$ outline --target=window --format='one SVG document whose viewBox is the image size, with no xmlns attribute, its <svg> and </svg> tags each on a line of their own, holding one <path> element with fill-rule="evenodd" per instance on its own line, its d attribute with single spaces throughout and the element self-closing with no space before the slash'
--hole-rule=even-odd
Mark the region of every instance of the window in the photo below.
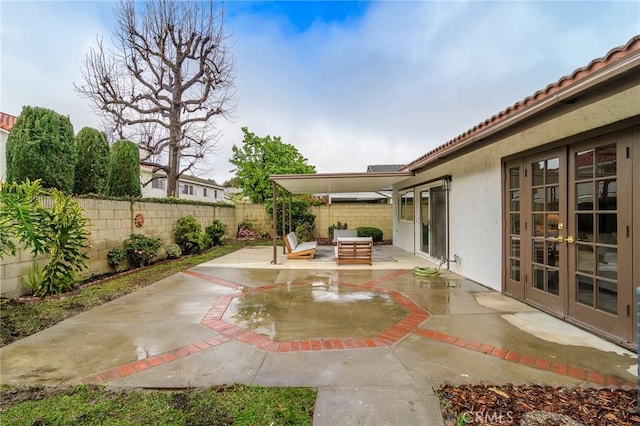
<svg viewBox="0 0 640 426">
<path fill-rule="evenodd" d="M 208 188 L 204 187 L 206 188 L 203 188 L 203 197 L 208 197 Z"/>
<path fill-rule="evenodd" d="M 182 184 L 182 188 L 181 193 L 184 194 L 189 194 L 189 185 L 185 185 L 187 184 L 183 185 Z"/>
<path fill-rule="evenodd" d="M 152 188 L 159 189 L 165 189 L 166 187 L 166 178 L 154 178 L 156 179 L 152 180 Z"/>
<path fill-rule="evenodd" d="M 399 215 L 399 219 L 402 221 L 414 221 L 414 195 L 413 190 L 409 190 L 411 191 L 400 192 Z"/>
</svg>

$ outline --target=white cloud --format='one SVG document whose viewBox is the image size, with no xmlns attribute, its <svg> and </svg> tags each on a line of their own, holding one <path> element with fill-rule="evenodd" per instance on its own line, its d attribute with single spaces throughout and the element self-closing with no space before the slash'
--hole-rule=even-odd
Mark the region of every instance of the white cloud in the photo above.
<svg viewBox="0 0 640 426">
<path fill-rule="evenodd" d="M 224 132 L 215 157 L 208 160 L 213 170 L 206 175 L 222 182 L 229 177 L 231 146 L 242 144 L 241 125 L 260 135 L 273 134 L 294 145 L 320 171 L 365 171 L 367 164 L 406 163 L 594 59 L 640 32 L 638 3 L 621 2 L 373 2 L 363 17 L 345 23 L 316 21 L 304 33 L 296 33 L 282 16 L 243 13 L 228 14 L 227 27 L 231 32 L 232 52 L 237 62 L 237 108 L 234 120 L 218 123 Z M 74 92 L 72 83 L 81 81 L 79 69 L 98 32 L 109 39 L 111 3 L 2 3 L 2 86 L 0 90 L 0 111 L 17 114 L 23 104 L 47 106 L 70 115 L 76 131 L 85 125 L 99 125 L 87 102 Z"/>
</svg>

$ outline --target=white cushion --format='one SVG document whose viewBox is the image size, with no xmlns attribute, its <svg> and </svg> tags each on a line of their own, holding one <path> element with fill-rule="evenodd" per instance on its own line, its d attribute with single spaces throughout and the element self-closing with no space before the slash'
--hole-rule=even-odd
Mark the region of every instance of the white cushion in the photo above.
<svg viewBox="0 0 640 426">
<path fill-rule="evenodd" d="M 339 237 L 357 237 L 357 230 L 354 229 L 350 230 L 349 229 L 343 230 L 336 229 L 332 232 L 334 232 L 333 243 L 336 243 Z"/>
<path fill-rule="evenodd" d="M 292 249 L 293 252 L 297 252 L 309 250 L 314 249 L 317 247 L 317 242 L 304 242 L 297 245 L 295 249 Z"/>
<path fill-rule="evenodd" d="M 298 245 L 298 242 L 295 233 L 291 232 L 292 233 L 287 234 L 287 238 L 292 251 L 296 251 L 295 250 Z"/>
</svg>

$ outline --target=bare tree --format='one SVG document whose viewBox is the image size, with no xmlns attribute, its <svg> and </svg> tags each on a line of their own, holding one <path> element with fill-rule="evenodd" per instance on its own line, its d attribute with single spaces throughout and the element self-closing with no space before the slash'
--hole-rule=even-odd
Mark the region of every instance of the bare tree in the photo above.
<svg viewBox="0 0 640 426">
<path fill-rule="evenodd" d="M 179 177 L 212 151 L 221 136 L 213 120 L 218 116 L 227 118 L 235 108 L 230 104 L 234 91 L 234 62 L 226 46 L 227 37 L 223 30 L 224 14 L 216 9 L 213 2 L 164 0 L 141 2 L 121 1 L 115 10 L 116 26 L 113 39 L 113 48 L 106 51 L 100 38 L 97 47 L 90 50 L 82 69 L 85 84 L 74 86 L 77 92 L 92 100 L 95 109 L 108 127 L 118 138 L 132 140 L 138 145 L 142 165 L 151 166 L 153 172 L 164 171 L 167 177 L 167 196 L 177 196 L 177 184 Z"/>
</svg>

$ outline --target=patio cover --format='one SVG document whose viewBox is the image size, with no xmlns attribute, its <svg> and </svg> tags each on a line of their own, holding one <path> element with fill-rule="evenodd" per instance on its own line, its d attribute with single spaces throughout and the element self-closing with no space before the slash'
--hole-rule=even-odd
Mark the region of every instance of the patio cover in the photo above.
<svg viewBox="0 0 640 426">
<path fill-rule="evenodd" d="M 367 192 L 375 192 L 408 178 L 414 176 L 414 172 L 400 172 L 378 173 L 361 172 L 359 173 L 329 173 L 305 174 L 270 175 L 269 179 L 276 184 L 292 194 L 307 193 L 315 194 L 326 193 Z"/>
<path fill-rule="evenodd" d="M 280 187 L 291 194 L 309 193 L 314 194 L 357 192 L 376 192 L 415 175 L 415 172 L 397 172 L 381 173 L 361 172 L 359 173 L 332 173 L 304 174 L 270 175 L 269 178 L 272 182 L 274 187 L 274 206 L 277 206 L 276 193 L 276 186 Z M 276 208 L 273 212 L 273 264 L 277 264 L 276 227 Z"/>
</svg>

